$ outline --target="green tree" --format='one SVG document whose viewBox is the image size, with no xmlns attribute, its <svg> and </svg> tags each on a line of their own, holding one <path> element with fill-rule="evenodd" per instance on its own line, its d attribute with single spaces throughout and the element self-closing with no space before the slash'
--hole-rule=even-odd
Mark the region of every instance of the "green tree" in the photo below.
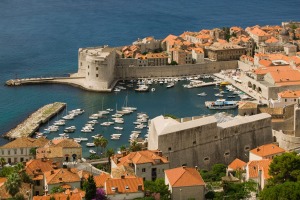
<svg viewBox="0 0 300 200">
<path fill-rule="evenodd" d="M 130 146 L 129 149 L 132 153 L 133 152 L 140 151 L 142 149 L 140 144 L 139 144 L 135 141 L 133 141 Z"/>
<path fill-rule="evenodd" d="M 108 150 L 107 148 L 106 155 L 107 159 L 108 157 L 108 161 L 109 167 L 111 164 L 111 158 L 110 160 L 111 156 L 113 156 L 115 154 L 114 149 L 110 148 Z"/>
<path fill-rule="evenodd" d="M 94 180 L 93 175 L 90 175 L 87 180 L 86 182 L 85 189 L 86 193 L 85 198 L 87 200 L 91 200 L 95 198 L 96 194 L 96 185 Z"/>
<path fill-rule="evenodd" d="M 168 190 L 168 186 L 166 185 L 165 184 L 164 180 L 159 178 L 154 181 L 144 181 L 145 192 L 146 191 L 148 191 L 152 193 L 160 193 L 161 199 L 166 199 L 164 200 L 170 199 L 170 191 Z"/>
<path fill-rule="evenodd" d="M 0 161 L 1 168 L 3 168 L 6 163 L 6 160 L 2 157 L 1 156 Z"/>
<path fill-rule="evenodd" d="M 20 174 L 24 169 L 24 167 L 23 163 L 19 162 L 20 163 L 17 163 L 14 167 L 15 172 Z"/>
<path fill-rule="evenodd" d="M 15 196 L 19 191 L 21 186 L 21 180 L 20 176 L 16 173 L 14 173 L 10 174 L 7 178 L 7 181 L 5 183 L 5 187 L 7 191 L 8 191 L 11 196 Z"/>
<path fill-rule="evenodd" d="M 215 164 L 210 171 L 205 170 L 201 170 L 200 173 L 205 182 L 209 182 L 220 181 L 222 180 L 220 179 L 226 175 L 226 166 L 223 164 Z"/>
<path fill-rule="evenodd" d="M 50 194 L 59 193 L 66 191 L 60 186 L 56 186 L 52 188 L 50 192 Z"/>
<path fill-rule="evenodd" d="M 170 61 L 172 62 L 168 64 L 170 65 L 177 65 L 179 64 L 175 61 Z"/>
<path fill-rule="evenodd" d="M 249 196 L 251 192 L 255 192 L 257 189 L 257 183 L 251 180 L 251 181 L 240 183 L 231 183 L 227 182 L 223 183 L 224 196 L 227 196 L 236 199 L 243 199 L 249 197 Z"/>
<path fill-rule="evenodd" d="M 52 196 L 51 195 L 50 200 L 55 200 L 55 198 L 56 197 Z"/>
<path fill-rule="evenodd" d="M 101 138 L 95 138 L 94 141 L 94 143 L 97 148 L 96 152 L 97 150 L 97 155 L 99 153 L 98 148 L 100 146 L 101 142 Z"/>
<path fill-rule="evenodd" d="M 290 153 L 285 153 L 279 156 L 275 157 L 270 165 L 269 170 L 269 176 L 270 174 L 271 178 L 269 181 L 270 184 L 278 184 L 286 182 L 293 182 L 300 181 L 300 156 L 296 155 L 298 154 L 294 152 L 288 152 Z"/>
<path fill-rule="evenodd" d="M 100 146 L 102 150 L 101 149 L 101 153 L 103 153 L 108 144 L 108 140 L 104 137 L 103 136 L 100 140 Z"/>
<path fill-rule="evenodd" d="M 23 194 L 18 193 L 13 199 L 14 200 L 25 200 L 25 198 Z"/>
<path fill-rule="evenodd" d="M 0 171 L 0 177 L 6 177 L 15 172 L 15 169 L 12 167 L 3 167 Z"/>
<path fill-rule="evenodd" d="M 127 146 L 123 145 L 121 147 L 120 145 L 120 150 L 121 152 L 126 151 L 126 147 Z"/>
<path fill-rule="evenodd" d="M 36 156 L 36 151 L 37 147 L 33 147 L 29 150 L 29 154 L 35 158 Z"/>
<path fill-rule="evenodd" d="M 300 199 L 300 182 L 284 182 L 283 184 L 279 184 L 269 187 L 265 187 L 263 191 L 260 194 L 260 199 L 265 200 L 291 200 Z"/>
</svg>

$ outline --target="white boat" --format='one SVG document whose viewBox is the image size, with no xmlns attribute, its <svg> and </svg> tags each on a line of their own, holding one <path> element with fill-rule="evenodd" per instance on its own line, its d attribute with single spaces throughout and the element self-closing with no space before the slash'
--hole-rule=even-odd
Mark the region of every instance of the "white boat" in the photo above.
<svg viewBox="0 0 300 200">
<path fill-rule="evenodd" d="M 88 141 L 88 138 L 85 138 L 81 137 L 79 138 L 74 138 L 74 140 L 87 141 Z"/>
<path fill-rule="evenodd" d="M 95 134 L 97 135 L 90 136 L 93 137 L 94 139 L 104 137 L 100 134 Z"/>
<path fill-rule="evenodd" d="M 238 107 L 238 102 L 236 101 L 227 101 L 224 99 L 219 99 L 215 101 L 207 101 L 205 102 L 205 106 L 210 109 L 219 110 L 229 109 L 233 109 Z"/>
<path fill-rule="evenodd" d="M 67 115 L 63 117 L 62 118 L 66 120 L 69 120 L 74 119 L 74 114 L 71 114 Z"/>
<path fill-rule="evenodd" d="M 106 111 L 112 112 L 114 110 L 110 108 L 109 108 L 105 110 L 108 110 Z"/>
<path fill-rule="evenodd" d="M 199 96 L 206 96 L 208 95 L 204 92 L 197 94 Z"/>
<path fill-rule="evenodd" d="M 111 140 L 119 140 L 121 138 L 118 136 L 111 136 Z"/>
<path fill-rule="evenodd" d="M 154 92 L 155 90 L 155 88 L 151 88 L 151 92 Z"/>
<path fill-rule="evenodd" d="M 103 126 L 110 126 L 112 124 L 109 122 L 104 122 L 99 125 Z"/>
<path fill-rule="evenodd" d="M 251 99 L 251 97 L 245 94 L 240 94 L 242 95 L 239 95 L 241 99 L 242 100 L 246 100 Z"/>
<path fill-rule="evenodd" d="M 110 136 L 121 136 L 123 134 L 113 134 Z"/>
<path fill-rule="evenodd" d="M 89 124 L 95 124 L 99 122 L 96 120 L 92 120 L 87 122 Z"/>
<path fill-rule="evenodd" d="M 134 111 L 138 109 L 135 107 L 131 107 L 127 105 L 128 103 L 128 95 L 126 95 L 124 105 L 121 109 L 124 110 Z"/>
<path fill-rule="evenodd" d="M 123 116 L 124 115 L 120 114 L 116 113 L 117 114 L 113 114 L 112 117 L 114 117 L 119 118 Z"/>
<path fill-rule="evenodd" d="M 85 133 L 89 132 L 93 132 L 91 131 L 93 130 L 87 127 L 83 127 L 81 130 L 81 132 L 87 132 Z"/>
<path fill-rule="evenodd" d="M 148 92 L 149 91 L 149 87 L 146 85 L 139 85 L 139 87 L 135 89 L 135 91 L 140 92 Z"/>
<path fill-rule="evenodd" d="M 75 142 L 80 143 L 81 143 L 81 140 L 74 139 Z"/>
<path fill-rule="evenodd" d="M 119 130 L 123 130 L 123 127 L 114 127 L 114 129 Z"/>
<path fill-rule="evenodd" d="M 93 150 L 91 149 L 88 151 L 92 154 L 96 154 L 97 153 Z"/>
<path fill-rule="evenodd" d="M 141 123 L 141 122 L 136 121 L 134 122 L 133 123 L 133 124 L 138 125 L 142 124 Z"/>
<path fill-rule="evenodd" d="M 116 88 L 112 91 L 116 92 L 120 92 L 122 90 L 120 88 Z"/>
<path fill-rule="evenodd" d="M 124 120 L 120 118 L 121 119 L 116 119 L 115 122 L 116 123 L 120 124 L 124 124 Z"/>
<path fill-rule="evenodd" d="M 61 137 L 69 137 L 69 135 L 65 133 L 59 134 Z"/>
<path fill-rule="evenodd" d="M 93 143 L 86 143 L 86 146 L 89 147 L 94 147 L 96 145 Z"/>
<path fill-rule="evenodd" d="M 215 96 L 220 97 L 224 96 L 224 95 L 220 93 L 216 93 Z"/>
<path fill-rule="evenodd" d="M 54 125 L 58 126 L 62 126 L 65 125 L 65 120 L 62 119 L 62 120 L 55 121 L 54 124 Z"/>
<path fill-rule="evenodd" d="M 168 83 L 166 87 L 169 88 L 174 87 L 175 83 L 174 85 L 174 82 L 169 82 L 171 83 Z"/>
</svg>

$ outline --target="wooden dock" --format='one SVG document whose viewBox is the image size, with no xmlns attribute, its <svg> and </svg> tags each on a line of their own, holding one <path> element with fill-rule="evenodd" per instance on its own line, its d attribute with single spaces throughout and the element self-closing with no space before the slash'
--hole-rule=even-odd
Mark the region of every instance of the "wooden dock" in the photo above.
<svg viewBox="0 0 300 200">
<path fill-rule="evenodd" d="M 3 135 L 5 137 L 11 139 L 13 139 L 21 137 L 26 137 L 30 136 L 36 132 L 39 129 L 40 125 L 45 123 L 54 116 L 65 108 L 66 104 L 67 103 L 58 102 L 54 102 L 56 103 L 48 104 L 46 105 L 37 110 L 21 123 L 11 130 Z"/>
</svg>

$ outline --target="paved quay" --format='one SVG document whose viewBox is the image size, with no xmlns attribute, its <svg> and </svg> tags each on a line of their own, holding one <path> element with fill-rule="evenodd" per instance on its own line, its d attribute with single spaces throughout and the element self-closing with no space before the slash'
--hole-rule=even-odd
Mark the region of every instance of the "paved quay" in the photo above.
<svg viewBox="0 0 300 200">
<path fill-rule="evenodd" d="M 252 89 L 243 84 L 236 81 L 229 75 L 219 73 L 215 73 L 214 76 L 215 76 L 226 81 L 230 83 L 235 87 L 242 91 L 249 96 L 257 100 L 251 102 L 257 103 L 261 103 L 266 104 L 270 103 L 266 99 L 262 98 L 261 94 L 260 94 Z"/>
<path fill-rule="evenodd" d="M 48 104 L 46 105 L 37 110 L 21 123 L 14 128 L 12 129 L 8 132 L 4 134 L 4 137 L 11 139 L 13 139 L 21 137 L 26 137 L 30 136 L 36 131 L 37 131 L 40 125 L 47 122 L 48 120 L 54 116 L 59 112 L 65 108 L 66 104 L 67 103 L 58 102 L 54 102 L 56 103 Z"/>
</svg>

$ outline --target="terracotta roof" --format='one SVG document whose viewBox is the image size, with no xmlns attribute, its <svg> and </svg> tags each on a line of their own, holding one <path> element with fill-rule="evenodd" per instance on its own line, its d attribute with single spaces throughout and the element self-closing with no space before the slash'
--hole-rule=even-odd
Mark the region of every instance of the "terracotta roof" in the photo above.
<svg viewBox="0 0 300 200">
<path fill-rule="evenodd" d="M 269 39 L 264 42 L 266 43 L 276 43 L 280 41 L 278 40 L 274 37 L 273 37 L 269 38 Z"/>
<path fill-rule="evenodd" d="M 156 164 L 169 163 L 169 162 L 165 157 L 157 155 L 159 154 L 159 151 L 151 150 L 145 150 L 143 151 L 131 152 L 127 155 L 123 157 L 120 158 L 118 164 L 117 164 L 118 166 L 123 165 L 128 166 L 130 163 L 137 164 L 151 163 L 154 165 Z M 112 157 L 114 158 L 115 163 L 117 163 L 117 156 Z"/>
<path fill-rule="evenodd" d="M 139 186 L 141 187 L 141 191 L 144 191 L 144 186 L 143 179 L 139 177 L 127 177 L 123 178 L 118 178 L 108 179 L 105 184 L 105 188 L 106 192 L 107 195 L 116 194 L 116 187 L 118 191 L 118 193 L 134 193 L 139 192 L 138 188 Z"/>
<path fill-rule="evenodd" d="M 259 64 L 265 67 L 267 67 L 272 66 L 273 63 L 269 60 L 263 60 L 263 59 L 259 61 Z"/>
<path fill-rule="evenodd" d="M 116 168 L 112 168 L 111 170 L 111 174 L 113 178 L 121 178 L 121 176 L 135 176 L 135 173 L 133 168 L 128 166 L 120 165 L 122 166 L 117 166 Z"/>
<path fill-rule="evenodd" d="M 75 188 L 72 192 L 68 189 L 63 193 L 57 193 L 45 196 L 33 196 L 33 200 L 50 200 L 51 197 L 53 197 L 58 200 L 67 200 L 69 196 L 69 199 L 72 200 L 82 200 L 84 198 L 85 194 L 85 192 L 79 189 Z"/>
<path fill-rule="evenodd" d="M 72 148 L 76 147 L 80 148 L 82 146 L 76 142 L 75 141 L 74 139 L 69 139 L 65 138 L 63 139 L 53 139 L 52 141 L 52 145 L 48 145 L 51 146 L 57 147 Z"/>
<path fill-rule="evenodd" d="M 37 173 L 42 173 L 48 171 L 53 170 L 53 161 L 48 159 L 40 160 L 42 159 L 32 159 L 26 163 L 26 168 L 25 166 L 26 173 L 30 176 L 32 176 Z"/>
<path fill-rule="evenodd" d="M 274 144 L 266 144 L 251 150 L 250 152 L 254 154 L 262 157 L 274 155 L 281 153 L 284 153 L 285 151 L 285 150 L 281 148 Z"/>
<path fill-rule="evenodd" d="M 247 163 L 237 158 L 229 164 L 228 167 L 229 168 L 233 170 L 243 169 L 247 164 Z"/>
<path fill-rule="evenodd" d="M 279 96 L 282 98 L 299 98 L 300 96 L 300 90 L 295 90 L 297 91 L 293 90 L 288 90 L 278 93 L 278 97 Z"/>
<path fill-rule="evenodd" d="M 278 72 L 287 71 L 294 70 L 288 66 L 270 66 L 268 67 L 260 67 L 255 70 L 254 71 L 255 74 L 259 74 L 263 75 L 273 71 L 275 71 L 279 74 Z"/>
<path fill-rule="evenodd" d="M 173 42 L 174 42 L 175 39 L 176 41 L 177 36 L 171 34 L 167 36 L 162 42 L 162 43 L 165 42 L 170 42 L 168 43 Z"/>
<path fill-rule="evenodd" d="M 71 170 L 73 169 L 59 169 L 57 170 L 53 170 L 45 172 L 44 174 L 47 184 L 67 183 L 76 182 L 80 182 L 80 178 L 78 174 L 77 175 L 77 171 L 75 172 Z"/>
<path fill-rule="evenodd" d="M 180 168 L 177 168 L 165 170 L 165 173 L 168 179 L 171 186 L 174 187 L 192 186 L 201 185 L 205 185 L 205 183 L 202 178 L 199 172 L 194 168 L 182 167 L 178 167 Z"/>
<path fill-rule="evenodd" d="M 25 137 L 20 137 L 0 147 L 1 148 L 24 148 L 39 147 L 43 146 L 50 140 L 48 140 L 43 137 L 37 139 Z"/>
<path fill-rule="evenodd" d="M 258 36 L 271 36 L 268 34 L 264 31 L 257 27 L 255 27 L 251 30 L 250 31 L 251 33 Z"/>
<path fill-rule="evenodd" d="M 8 192 L 5 187 L 4 183 L 2 184 L 0 184 L 0 198 L 3 199 L 8 199 L 13 197 L 8 193 Z M 22 183 L 20 189 L 19 193 L 23 194 L 26 200 L 28 198 L 27 191 L 31 189 L 30 186 L 30 184 L 26 183 Z"/>
<path fill-rule="evenodd" d="M 96 184 L 96 187 L 99 188 L 103 188 L 105 184 L 106 180 L 109 180 L 107 179 L 111 178 L 110 174 L 104 173 L 101 174 L 97 176 L 94 176 L 94 180 Z"/>
<path fill-rule="evenodd" d="M 269 173 L 269 166 L 272 161 L 273 160 L 266 159 L 262 159 L 264 160 L 259 160 L 251 161 L 247 163 L 247 172 L 249 176 L 249 178 L 257 178 L 258 176 L 258 170 L 262 170 L 263 171 L 264 179 L 269 179 L 270 177 L 268 171 Z"/>
<path fill-rule="evenodd" d="M 269 73 L 270 75 L 273 79 L 276 85 L 296 85 L 300 84 L 300 72 L 297 70 L 289 69 L 291 70 L 279 70 L 279 69 L 275 71 L 270 71 Z"/>
</svg>

